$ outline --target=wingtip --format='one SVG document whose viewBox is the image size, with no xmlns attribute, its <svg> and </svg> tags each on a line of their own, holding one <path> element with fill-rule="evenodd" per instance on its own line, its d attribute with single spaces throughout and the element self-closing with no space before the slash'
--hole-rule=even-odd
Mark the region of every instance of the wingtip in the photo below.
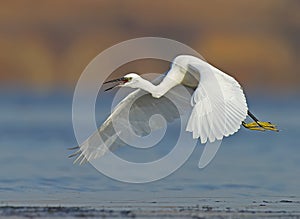
<svg viewBox="0 0 300 219">
<path fill-rule="evenodd" d="M 77 146 L 75 147 L 67 148 L 67 150 L 72 150 L 79 149 L 81 147 Z"/>
<path fill-rule="evenodd" d="M 68 158 L 71 158 L 76 156 L 80 154 L 81 151 L 79 151 L 81 150 L 77 151 L 74 153 L 68 156 Z"/>
</svg>

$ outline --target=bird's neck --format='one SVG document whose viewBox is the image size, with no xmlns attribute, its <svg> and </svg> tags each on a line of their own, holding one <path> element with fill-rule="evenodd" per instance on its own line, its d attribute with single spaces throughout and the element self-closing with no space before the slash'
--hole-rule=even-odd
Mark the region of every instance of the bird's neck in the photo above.
<svg viewBox="0 0 300 219">
<path fill-rule="evenodd" d="M 159 85 L 154 85 L 150 82 L 146 80 L 141 78 L 139 82 L 139 86 L 138 87 L 143 90 L 150 93 L 155 98 L 159 98 L 169 91 L 170 89 L 179 84 L 179 83 L 172 79 L 166 76 Z"/>
<path fill-rule="evenodd" d="M 151 94 L 152 94 L 156 92 L 156 88 L 157 86 L 146 80 L 142 78 L 141 77 L 138 84 L 138 88 L 139 88 Z"/>
</svg>

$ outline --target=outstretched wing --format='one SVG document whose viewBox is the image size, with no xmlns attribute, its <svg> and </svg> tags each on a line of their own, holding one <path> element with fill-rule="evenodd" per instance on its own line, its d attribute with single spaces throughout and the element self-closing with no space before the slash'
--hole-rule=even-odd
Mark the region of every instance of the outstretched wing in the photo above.
<svg viewBox="0 0 300 219">
<path fill-rule="evenodd" d="M 91 135 L 83 144 L 78 147 L 78 151 L 77 151 L 69 157 L 78 156 L 73 163 L 84 163 L 92 159 L 95 159 L 104 155 L 108 150 L 112 150 L 127 144 L 119 137 L 131 128 L 137 136 L 146 136 L 153 130 L 163 128 L 164 123 L 158 122 L 152 122 L 150 128 L 149 120 L 152 115 L 159 114 L 164 117 L 167 122 L 169 123 L 180 117 L 180 114 L 187 113 L 190 105 L 190 98 L 184 97 L 176 87 L 168 92 L 169 97 L 154 98 L 148 93 L 140 89 L 136 90 L 131 93 L 117 105 L 112 113 L 96 132 Z M 158 83 L 162 80 L 162 76 L 154 81 L 154 83 Z M 193 93 L 192 88 L 188 92 Z M 174 99 L 178 104 L 174 105 Z M 182 106 L 179 110 L 178 106 Z M 116 123 L 118 127 L 116 131 Z M 189 110 L 191 111 L 191 106 Z"/>
<path fill-rule="evenodd" d="M 186 130 L 193 133 L 193 138 L 200 138 L 202 143 L 206 143 L 207 141 L 214 142 L 216 139 L 221 140 L 224 136 L 228 136 L 238 131 L 242 122 L 246 118 L 248 109 L 245 96 L 241 87 L 237 81 L 232 77 L 228 75 L 204 61 L 198 59 L 188 64 L 189 71 L 194 72 L 198 72 L 200 75 L 200 80 L 198 86 L 193 95 L 191 101 L 193 108 L 191 115 L 188 122 Z"/>
</svg>

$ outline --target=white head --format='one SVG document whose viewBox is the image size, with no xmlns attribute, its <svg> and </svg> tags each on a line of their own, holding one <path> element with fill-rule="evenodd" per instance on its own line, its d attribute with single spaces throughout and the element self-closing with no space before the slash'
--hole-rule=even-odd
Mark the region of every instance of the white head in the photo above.
<svg viewBox="0 0 300 219">
<path fill-rule="evenodd" d="M 126 74 L 124 77 L 117 79 L 108 81 L 103 84 L 117 82 L 115 85 L 105 90 L 106 91 L 111 89 L 115 87 L 121 86 L 135 88 L 137 87 L 134 85 L 140 81 L 141 77 L 138 75 L 134 73 L 128 73 L 130 74 Z"/>
</svg>

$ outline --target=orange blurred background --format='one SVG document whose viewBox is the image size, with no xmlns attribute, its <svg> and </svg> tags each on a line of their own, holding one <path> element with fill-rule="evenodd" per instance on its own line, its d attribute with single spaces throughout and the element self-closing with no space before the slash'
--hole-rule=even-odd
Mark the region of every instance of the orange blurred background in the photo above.
<svg viewBox="0 0 300 219">
<path fill-rule="evenodd" d="M 237 78 L 245 88 L 254 90 L 259 89 L 287 91 L 297 91 L 300 80 L 299 71 L 300 39 L 300 1 L 296 0 L 209 0 L 191 0 L 187 1 L 179 0 L 150 1 L 140 0 L 113 1 L 95 0 L 73 0 L 53 1 L 27 0 L 21 1 L 13 0 L 2 0 L 0 10 L 0 80 L 2 88 L 15 86 L 50 91 L 59 87 L 74 89 L 80 75 L 88 63 L 98 54 L 110 46 L 128 39 L 147 36 L 164 37 L 176 40 L 186 44 L 195 49 L 211 63 Z M 141 70 L 146 67 L 141 65 L 136 68 Z M 167 65 L 161 69 L 167 70 Z"/>
</svg>

